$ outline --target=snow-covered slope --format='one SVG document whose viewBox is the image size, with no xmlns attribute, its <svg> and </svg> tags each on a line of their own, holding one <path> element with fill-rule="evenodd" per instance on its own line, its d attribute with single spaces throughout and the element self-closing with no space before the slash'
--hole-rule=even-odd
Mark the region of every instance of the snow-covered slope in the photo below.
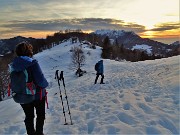
<svg viewBox="0 0 180 135">
<path fill-rule="evenodd" d="M 136 50 L 146 51 L 147 54 L 152 55 L 152 51 L 151 46 L 145 45 L 146 44 L 138 45 L 137 44 L 134 46 L 133 47 L 131 50 L 134 50 L 138 49 Z"/>
<path fill-rule="evenodd" d="M 104 60 L 105 74 L 105 84 L 98 84 L 94 85 L 94 81 L 96 74 L 94 70 L 94 65 L 100 58 L 101 48 L 93 49 L 83 46 L 86 56 L 86 63 L 82 69 L 86 70 L 88 73 L 81 77 L 76 77 L 73 70 L 71 70 L 70 65 L 71 61 L 70 52 L 71 47 L 78 44 L 71 45 L 70 42 L 66 42 L 40 53 L 34 56 L 39 62 L 46 77 L 49 83 L 48 92 L 49 109 L 46 110 L 46 121 L 44 127 L 44 133 L 49 135 L 56 134 L 179 134 L 179 56 L 165 59 L 132 63 L 130 62 L 120 62 L 109 60 Z M 0 102 L 0 134 L 26 134 L 25 127 L 23 122 L 24 118 L 24 114 L 19 104 L 17 104 L 11 99 Z M 67 93 L 71 111 L 73 125 L 64 125 L 64 117 L 62 111 L 61 101 L 59 95 L 59 88 L 54 76 L 56 70 L 64 70 L 64 75 Z M 66 109 L 67 120 L 69 123 L 69 118 L 67 108 Z M 64 88 L 60 87 L 62 91 L 64 97 Z"/>
<path fill-rule="evenodd" d="M 100 35 L 106 35 L 110 37 L 114 37 L 113 36 L 117 37 L 125 35 L 125 31 L 123 30 L 97 30 L 93 33 Z"/>
</svg>

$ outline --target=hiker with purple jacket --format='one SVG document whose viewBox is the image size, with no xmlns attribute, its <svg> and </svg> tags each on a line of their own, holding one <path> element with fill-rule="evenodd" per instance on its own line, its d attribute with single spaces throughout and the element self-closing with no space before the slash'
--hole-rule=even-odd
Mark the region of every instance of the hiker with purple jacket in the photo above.
<svg viewBox="0 0 180 135">
<path fill-rule="evenodd" d="M 100 84 L 104 84 L 103 80 L 104 78 L 104 69 L 103 60 L 99 60 L 101 61 L 98 61 L 97 65 L 99 66 L 95 67 L 97 72 L 96 75 L 95 81 L 94 84 L 96 84 L 98 79 L 99 75 L 101 75 L 101 79 Z"/>
<path fill-rule="evenodd" d="M 40 67 L 37 60 L 36 60 L 32 58 L 33 54 L 33 46 L 25 42 L 18 44 L 15 51 L 17 56 L 13 61 L 11 64 L 11 69 L 12 67 L 14 71 L 22 71 L 26 69 L 30 72 L 30 75 L 32 75 L 34 85 L 35 83 L 36 90 L 35 99 L 34 97 L 33 101 L 27 101 L 27 98 L 26 98 L 22 96 L 17 98 L 18 101 L 21 101 L 20 104 L 23 109 L 25 114 L 25 118 L 24 123 L 25 121 L 26 130 L 28 135 L 43 135 L 43 129 L 45 117 L 45 107 L 46 91 L 45 89 L 48 85 L 48 83 L 44 76 Z M 36 116 L 37 114 L 36 121 L 36 128 L 34 128 L 34 116 L 35 118 L 34 111 L 34 107 L 36 110 Z"/>
</svg>

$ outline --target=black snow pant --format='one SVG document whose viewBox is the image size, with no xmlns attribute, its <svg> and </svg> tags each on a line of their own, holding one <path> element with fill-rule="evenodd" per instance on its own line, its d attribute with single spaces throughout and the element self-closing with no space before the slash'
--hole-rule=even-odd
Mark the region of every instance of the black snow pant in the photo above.
<svg viewBox="0 0 180 135">
<path fill-rule="evenodd" d="M 99 77 L 100 74 L 101 76 L 101 80 L 100 84 L 101 84 L 105 83 L 103 81 L 104 77 L 103 73 L 97 73 L 96 76 L 95 83 L 93 84 L 96 84 Z"/>
<path fill-rule="evenodd" d="M 43 135 L 43 129 L 45 117 L 45 98 L 45 97 L 41 99 L 43 100 L 36 100 L 30 103 L 26 104 L 21 104 L 22 109 L 23 108 L 25 115 L 25 120 L 24 120 L 27 132 L 28 135 Z M 37 114 L 36 123 L 36 131 L 34 128 L 34 107 L 36 110 L 36 116 Z"/>
</svg>

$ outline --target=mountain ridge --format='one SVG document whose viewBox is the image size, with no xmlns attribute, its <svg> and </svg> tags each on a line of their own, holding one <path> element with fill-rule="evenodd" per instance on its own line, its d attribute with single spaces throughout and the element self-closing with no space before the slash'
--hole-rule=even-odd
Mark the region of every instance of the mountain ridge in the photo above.
<svg viewBox="0 0 180 135">
<path fill-rule="evenodd" d="M 137 45 L 145 45 L 143 44 L 150 46 L 152 49 L 152 54 L 155 54 L 165 56 L 168 54 L 173 53 L 173 51 L 177 50 L 180 46 L 177 41 L 169 45 L 161 42 L 155 41 L 151 39 L 146 38 L 142 38 L 138 35 L 132 31 L 116 30 L 100 29 L 102 30 L 96 30 L 96 31 L 89 34 L 89 37 L 91 34 L 95 34 L 99 37 L 102 38 L 102 41 L 107 35 L 114 43 L 116 39 L 117 40 L 119 45 L 121 45 L 123 44 L 125 48 L 130 49 Z M 34 38 L 30 37 L 28 38 L 20 36 L 19 36 L 8 39 L 1 39 L 0 42 L 0 55 L 3 55 L 9 52 L 14 50 L 16 44 L 17 44 L 20 42 L 27 41 L 33 44 L 36 42 L 38 42 L 39 39 Z M 47 39 L 40 39 L 42 40 L 45 42 Z"/>
<path fill-rule="evenodd" d="M 110 38 L 108 39 L 114 40 L 114 44 L 117 41 L 119 45 L 124 45 L 124 47 L 128 49 L 132 49 L 134 46 L 139 45 L 146 45 L 150 46 L 152 50 L 152 54 L 156 54 L 164 56 L 164 57 L 172 51 L 172 53 L 178 48 L 180 47 L 180 43 L 179 45 L 176 41 L 176 46 L 174 46 L 160 42 L 147 38 L 142 38 L 138 35 L 132 31 L 116 30 L 105 30 L 101 29 L 103 30 L 98 30 L 94 32 L 96 34 L 104 38 L 107 36 Z"/>
</svg>

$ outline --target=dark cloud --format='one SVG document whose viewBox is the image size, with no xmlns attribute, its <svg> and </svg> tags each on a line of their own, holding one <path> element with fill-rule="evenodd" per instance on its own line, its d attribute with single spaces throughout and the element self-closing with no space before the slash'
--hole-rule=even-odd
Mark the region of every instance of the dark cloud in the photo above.
<svg viewBox="0 0 180 135">
<path fill-rule="evenodd" d="M 176 23 L 172 22 L 174 23 L 164 23 L 157 25 L 155 25 L 157 26 L 149 31 L 161 31 L 172 30 L 179 29 L 180 28 L 180 24 L 178 22 Z"/>
<path fill-rule="evenodd" d="M 10 21 L 6 24 L 2 25 L 2 27 L 9 28 L 11 28 L 13 32 L 14 31 L 37 31 L 55 31 L 69 29 L 79 29 L 86 30 L 84 31 L 90 30 L 94 31 L 100 29 L 116 29 L 138 32 L 143 32 L 145 28 L 144 26 L 133 23 L 126 23 L 122 20 L 109 19 L 95 18 L 84 18 L 78 19 L 74 18 L 76 19 L 68 19 L 50 20 L 38 20 L 40 21 L 32 20 L 21 21 L 13 20 L 15 21 Z"/>
</svg>

